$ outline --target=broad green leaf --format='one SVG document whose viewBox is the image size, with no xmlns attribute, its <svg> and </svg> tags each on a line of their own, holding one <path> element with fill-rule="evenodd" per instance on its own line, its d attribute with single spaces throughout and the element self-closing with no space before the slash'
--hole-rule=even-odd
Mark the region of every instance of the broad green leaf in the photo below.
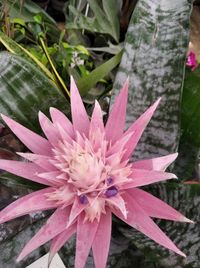
<svg viewBox="0 0 200 268">
<path fill-rule="evenodd" d="M 40 110 L 47 114 L 50 106 L 57 107 L 63 111 L 67 111 L 69 107 L 68 103 L 64 96 L 60 93 L 53 83 L 50 82 L 48 78 L 33 65 L 24 59 L 20 57 L 3 51 L 0 55 L 0 112 L 10 116 L 31 129 L 36 131 L 40 129 L 39 127 L 37 115 Z"/>
<path fill-rule="evenodd" d="M 199 148 L 200 146 L 200 67 L 198 67 L 193 73 L 190 69 L 186 69 L 185 76 L 183 91 L 182 102 L 181 115 L 182 123 L 183 139 L 187 139 Z"/>
<path fill-rule="evenodd" d="M 179 157 L 175 167 L 176 174 L 181 178 L 194 179 L 196 175 L 194 171 L 198 166 L 199 159 L 200 141 L 200 66 L 193 72 L 186 67 L 185 76 L 183 90 L 181 112 L 181 138 L 179 148 Z"/>
<path fill-rule="evenodd" d="M 104 0 L 102 1 L 103 5 L 103 8 L 106 14 L 111 26 L 112 31 L 115 37 L 115 40 L 119 40 L 120 28 L 119 22 L 120 6 L 117 2 L 116 4 L 116 0 L 112 0 L 106 1 L 108 0 Z"/>
<path fill-rule="evenodd" d="M 21 56 L 32 63 L 33 64 L 34 64 L 42 70 L 49 78 L 51 80 L 55 83 L 56 83 L 54 76 L 51 73 L 35 56 L 22 46 L 17 43 L 1 31 L 0 32 L 0 41 L 6 48 L 9 52 L 16 54 L 19 56 Z"/>
<path fill-rule="evenodd" d="M 108 34 L 114 38 L 117 43 L 119 40 L 119 33 L 120 29 L 119 24 L 119 18 L 120 2 L 118 1 L 103 1 L 102 4 L 102 8 L 98 0 L 87 0 L 90 8 L 93 12 L 93 16 L 87 16 L 82 14 L 82 12 L 72 5 L 69 5 L 69 10 L 74 16 L 74 17 L 73 21 L 69 19 L 69 16 L 66 16 L 68 22 L 66 25 L 67 28 L 74 29 L 83 29 L 87 30 L 91 32 L 96 32 L 104 34 Z"/>
<path fill-rule="evenodd" d="M 86 76 L 78 80 L 77 85 L 82 96 L 84 96 L 97 82 L 103 78 L 113 69 L 119 64 L 121 59 L 122 53 L 122 51 L 119 52 L 119 53 L 104 63 L 99 66 Z"/>
<path fill-rule="evenodd" d="M 180 117 L 179 119 L 182 88 L 182 82 L 184 74 L 186 53 L 187 51 L 189 32 L 189 21 L 192 1 L 184 0 L 155 1 L 151 0 L 140 0 L 136 6 L 132 16 L 126 37 L 125 45 L 125 49 L 116 79 L 114 88 L 119 90 L 128 76 L 130 81 L 127 126 L 137 118 L 158 98 L 162 97 L 161 102 L 154 116 L 146 130 L 134 154 L 134 158 L 144 158 L 157 155 L 164 155 L 176 151 L 179 143 L 180 127 Z M 116 89 L 113 94 L 116 95 L 118 91 Z"/>
</svg>

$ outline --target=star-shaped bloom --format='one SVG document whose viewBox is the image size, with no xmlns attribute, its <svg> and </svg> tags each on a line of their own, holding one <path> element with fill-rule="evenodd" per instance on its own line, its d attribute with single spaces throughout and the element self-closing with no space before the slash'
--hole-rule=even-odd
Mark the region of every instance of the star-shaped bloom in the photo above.
<svg viewBox="0 0 200 268">
<path fill-rule="evenodd" d="M 44 185 L 44 189 L 36 191 L 17 200 L 0 212 L 0 224 L 20 216 L 34 212 L 53 209 L 55 210 L 46 223 L 26 245 L 17 260 L 21 260 L 38 247 L 51 240 L 49 263 L 55 254 L 67 241 L 76 232 L 76 245 L 75 268 L 83 268 L 86 261 L 91 248 L 92 248 L 94 260 L 96 268 L 105 268 L 108 255 L 111 235 L 112 213 L 129 225 L 143 233 L 161 245 L 181 255 L 185 256 L 154 222 L 151 218 L 158 218 L 183 222 L 191 222 L 187 218 L 162 201 L 138 187 L 161 181 L 177 178 L 174 174 L 165 172 L 166 168 L 176 159 L 177 153 L 152 159 L 138 161 L 131 163 L 129 160 L 146 126 L 150 120 L 160 100 L 156 102 L 130 126 L 128 130 L 124 131 L 128 90 L 128 82 L 125 83 L 120 93 L 116 99 L 105 127 L 102 118 L 102 111 L 98 102 L 96 101 L 90 121 L 73 79 L 71 79 L 71 104 L 72 124 L 63 113 L 54 108 L 50 108 L 51 121 L 40 111 L 39 116 L 39 121 L 46 138 L 40 136 L 4 115 L 3 120 L 32 153 L 17 153 L 28 161 L 22 161 L 0 160 L 0 168 L 24 178 Z"/>
</svg>

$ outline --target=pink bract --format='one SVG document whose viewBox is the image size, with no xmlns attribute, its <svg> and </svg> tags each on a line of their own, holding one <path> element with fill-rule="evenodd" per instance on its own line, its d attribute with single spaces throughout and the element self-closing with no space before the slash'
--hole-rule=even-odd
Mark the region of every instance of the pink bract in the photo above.
<svg viewBox="0 0 200 268">
<path fill-rule="evenodd" d="M 197 62 L 196 61 L 196 56 L 194 52 L 190 51 L 190 52 L 187 58 L 186 65 L 186 66 L 190 67 L 193 72 L 198 66 Z"/>
<path fill-rule="evenodd" d="M 32 193 L 17 200 L 0 212 L 0 224 L 28 213 L 44 210 L 55 209 L 53 214 L 33 238 L 25 246 L 17 260 L 21 260 L 34 250 L 51 239 L 49 263 L 55 254 L 67 241 L 76 232 L 76 247 L 75 268 L 83 268 L 86 261 L 91 248 L 92 248 L 94 260 L 96 268 L 105 268 L 108 255 L 111 235 L 112 213 L 129 225 L 143 233 L 161 245 L 181 255 L 185 256 L 154 222 L 151 217 L 184 222 L 192 222 L 167 204 L 138 187 L 177 177 L 173 174 L 164 171 L 177 158 L 177 153 L 152 159 L 137 161 L 132 164 L 129 160 L 144 130 L 158 105 L 160 100 L 156 101 L 153 105 L 132 124 L 128 130 L 124 131 L 127 99 L 128 95 L 128 80 L 124 85 L 114 104 L 108 120 L 104 127 L 102 117 L 102 111 L 97 100 L 90 121 L 80 96 L 72 77 L 71 80 L 71 102 L 72 124 L 64 114 L 55 108 L 50 108 L 52 122 L 40 111 L 39 116 L 39 121 L 46 138 L 39 136 L 3 114 L 2 118 L 19 139 L 23 142 L 32 153 L 17 153 L 29 162 L 18 161 L 0 160 L 0 168 L 24 178 L 45 185 L 44 189 Z"/>
</svg>

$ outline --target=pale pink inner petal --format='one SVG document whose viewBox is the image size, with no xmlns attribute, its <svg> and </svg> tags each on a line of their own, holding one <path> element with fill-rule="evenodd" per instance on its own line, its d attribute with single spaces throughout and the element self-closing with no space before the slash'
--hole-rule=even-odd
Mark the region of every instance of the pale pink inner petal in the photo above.
<svg viewBox="0 0 200 268">
<path fill-rule="evenodd" d="M 39 121 L 42 129 L 44 133 L 50 142 L 53 146 L 57 146 L 61 138 L 57 129 L 51 121 L 41 112 L 39 112 Z"/>
<path fill-rule="evenodd" d="M 63 185 L 63 181 L 66 177 L 66 176 L 64 177 L 60 175 L 62 175 L 60 171 L 56 170 L 58 171 L 43 172 L 45 171 L 39 173 L 38 171 L 37 175 L 38 177 L 47 181 L 53 185 L 57 186 L 61 186 Z"/>
<path fill-rule="evenodd" d="M 83 212 L 82 214 L 79 215 L 78 220 L 77 229 L 76 248 L 75 264 L 75 268 L 83 268 L 87 259 L 91 247 L 94 240 L 95 236 L 98 226 L 98 221 L 96 220 L 92 222 L 93 223 L 86 221 L 85 223 L 84 220 L 85 216 Z"/>
<path fill-rule="evenodd" d="M 107 140 L 110 141 L 114 142 L 118 139 L 120 138 L 123 133 L 124 128 L 125 124 L 126 110 L 128 95 L 128 78 L 123 87 L 123 88 L 120 93 L 117 97 L 111 111 L 107 122 L 105 127 L 106 135 Z"/>
<path fill-rule="evenodd" d="M 54 125 L 57 129 L 59 133 L 59 134 L 61 137 L 63 142 L 65 142 L 71 144 L 73 143 L 73 138 L 65 131 L 63 126 L 62 126 L 58 123 L 54 123 Z M 75 136 L 74 134 L 73 134 L 74 137 Z"/>
<path fill-rule="evenodd" d="M 18 123 L 8 117 L 4 115 L 1 115 L 3 119 L 8 126 L 12 131 L 22 142 L 25 146 L 33 152 L 37 154 L 47 155 L 51 155 L 52 154 L 51 147 L 50 143 L 47 140 Z"/>
<path fill-rule="evenodd" d="M 110 205 L 113 205 L 120 210 L 124 217 L 125 218 L 127 218 L 127 211 L 124 200 L 123 199 L 118 193 L 117 195 L 107 199 L 107 203 Z"/>
<path fill-rule="evenodd" d="M 69 217 L 69 221 L 67 222 L 67 226 L 68 228 L 81 213 L 88 205 L 89 204 L 83 204 L 81 203 L 79 198 L 78 197 L 76 198 L 75 199 L 71 209 Z"/>
<path fill-rule="evenodd" d="M 58 110 L 58 109 L 51 107 L 50 110 L 51 117 L 54 124 L 58 124 L 62 126 L 63 128 L 71 138 L 74 138 L 74 131 L 73 126 L 71 122 L 65 115 L 65 114 Z"/>
<path fill-rule="evenodd" d="M 95 106 L 92 114 L 90 126 L 90 133 L 95 133 L 98 128 L 100 129 L 103 134 L 104 130 L 104 125 L 103 121 L 102 112 L 101 108 L 97 100 L 95 100 Z"/>
<path fill-rule="evenodd" d="M 34 212 L 42 210 L 46 210 L 51 209 L 57 207 L 56 203 L 48 200 L 47 199 L 45 195 L 51 193 L 56 189 L 49 187 L 42 190 L 37 191 L 20 198 L 14 202 L 12 203 L 0 212 L 0 224 L 18 217 Z"/>
<path fill-rule="evenodd" d="M 88 116 L 82 101 L 81 97 L 74 81 L 73 77 L 71 77 L 70 94 L 71 92 L 71 106 L 72 118 L 74 129 L 80 132 L 80 133 L 84 133 L 87 137 L 89 130 L 89 126 L 90 124 Z"/>
<path fill-rule="evenodd" d="M 47 170 L 50 171 L 54 171 L 58 169 L 54 166 L 56 165 L 51 164 L 51 158 L 47 156 L 35 154 L 29 153 L 16 153 L 20 156 L 32 162 L 33 162 L 39 166 L 47 171 Z"/>
<path fill-rule="evenodd" d="M 17 263 L 18 262 L 28 255 L 30 253 L 56 236 L 63 231 L 66 227 L 66 223 L 68 219 L 69 213 L 69 208 L 61 209 L 58 208 L 54 213 L 48 220 L 47 222 L 36 234 L 26 245 L 22 251 L 17 259 Z"/>
<path fill-rule="evenodd" d="M 112 216 L 110 211 L 108 210 L 107 209 L 106 214 L 102 214 L 94 240 L 92 244 L 93 255 L 95 264 L 95 268 L 105 268 L 108 256 L 111 237 L 111 236 Z"/>
</svg>

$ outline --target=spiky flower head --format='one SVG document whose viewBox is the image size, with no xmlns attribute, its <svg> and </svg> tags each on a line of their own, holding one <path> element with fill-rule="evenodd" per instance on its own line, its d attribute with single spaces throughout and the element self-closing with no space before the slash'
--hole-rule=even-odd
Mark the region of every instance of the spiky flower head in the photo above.
<svg viewBox="0 0 200 268">
<path fill-rule="evenodd" d="M 49 263 L 55 254 L 75 232 L 76 234 L 76 247 L 75 268 L 83 268 L 91 247 L 96 268 L 105 268 L 109 249 L 111 233 L 112 213 L 131 226 L 140 231 L 161 245 L 183 256 L 185 256 L 159 228 L 151 218 L 159 218 L 177 221 L 190 222 L 184 216 L 157 198 L 137 187 L 144 186 L 155 182 L 177 178 L 172 174 L 164 171 L 178 155 L 176 153 L 167 156 L 146 160 L 137 161 L 132 164 L 129 160 L 145 128 L 152 116 L 160 100 L 157 101 L 124 132 L 127 99 L 128 93 L 128 82 L 125 83 L 114 104 L 106 125 L 103 124 L 101 108 L 96 100 L 91 120 L 89 119 L 73 79 L 71 79 L 71 102 L 72 124 L 64 114 L 55 108 L 50 108 L 52 122 L 40 111 L 39 116 L 39 121 L 46 138 L 40 136 L 2 114 L 3 119 L 10 128 L 32 153 L 17 153 L 28 161 L 18 161 L 0 160 L 0 168 L 24 178 L 44 185 L 44 189 L 34 192 L 19 199 L 0 212 L 0 224 L 17 217 L 36 211 L 55 209 L 53 214 L 46 223 L 26 245 L 18 258 L 18 262 L 41 245 L 51 240 Z"/>
</svg>

